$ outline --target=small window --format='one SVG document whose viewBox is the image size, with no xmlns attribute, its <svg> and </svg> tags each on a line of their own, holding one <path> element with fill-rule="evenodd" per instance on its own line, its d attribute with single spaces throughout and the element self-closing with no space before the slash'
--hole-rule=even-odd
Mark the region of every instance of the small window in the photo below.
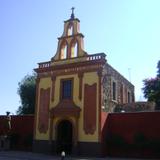
<svg viewBox="0 0 160 160">
<path fill-rule="evenodd" d="M 62 94 L 62 99 L 71 99 L 72 97 L 72 80 L 63 80 L 62 83 L 62 93 L 61 96 Z"/>
<path fill-rule="evenodd" d="M 116 83 L 114 81 L 112 84 L 112 96 L 113 100 L 116 100 Z"/>
</svg>

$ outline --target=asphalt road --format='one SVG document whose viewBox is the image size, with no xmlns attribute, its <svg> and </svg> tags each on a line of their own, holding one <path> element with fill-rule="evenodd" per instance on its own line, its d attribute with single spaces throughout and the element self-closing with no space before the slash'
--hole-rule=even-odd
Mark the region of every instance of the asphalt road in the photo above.
<svg viewBox="0 0 160 160">
<path fill-rule="evenodd" d="M 34 153 L 30 152 L 26 152 L 12 151 L 0 151 L 0 160 L 61 160 L 61 157 L 59 156 L 46 155 L 42 154 Z M 125 158 L 112 158 L 108 157 L 104 158 L 96 158 L 74 157 L 68 157 L 68 156 L 63 160 L 144 160 L 142 159 Z M 147 160 L 149 160 L 148 158 Z"/>
</svg>

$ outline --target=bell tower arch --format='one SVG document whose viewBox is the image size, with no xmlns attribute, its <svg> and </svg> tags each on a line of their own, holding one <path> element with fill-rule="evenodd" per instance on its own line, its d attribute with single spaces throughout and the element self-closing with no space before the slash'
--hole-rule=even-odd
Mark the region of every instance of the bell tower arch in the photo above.
<svg viewBox="0 0 160 160">
<path fill-rule="evenodd" d="M 66 59 L 74 58 L 79 57 L 85 56 L 86 54 L 86 52 L 84 50 L 84 45 L 83 39 L 84 37 L 82 33 L 80 33 L 80 20 L 76 18 L 75 18 L 74 14 L 74 10 L 72 7 L 72 11 L 70 19 L 64 21 L 64 30 L 62 36 L 58 38 L 58 44 L 57 51 L 54 57 L 52 57 L 51 61 Z"/>
</svg>

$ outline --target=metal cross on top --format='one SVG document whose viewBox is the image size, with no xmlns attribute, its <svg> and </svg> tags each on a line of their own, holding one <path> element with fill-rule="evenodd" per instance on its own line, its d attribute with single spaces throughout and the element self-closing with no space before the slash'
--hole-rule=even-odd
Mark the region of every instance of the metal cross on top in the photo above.
<svg viewBox="0 0 160 160">
<path fill-rule="evenodd" d="M 75 7 L 72 7 L 71 10 L 72 10 L 72 14 L 74 14 L 74 11 Z"/>
<path fill-rule="evenodd" d="M 71 19 L 74 19 L 74 11 L 75 7 L 73 7 L 71 8 L 72 12 L 71 15 Z"/>
</svg>

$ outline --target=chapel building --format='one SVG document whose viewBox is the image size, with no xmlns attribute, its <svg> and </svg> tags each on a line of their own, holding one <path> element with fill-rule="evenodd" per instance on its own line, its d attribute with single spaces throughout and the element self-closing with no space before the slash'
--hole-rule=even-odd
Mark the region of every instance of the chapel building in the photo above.
<svg viewBox="0 0 160 160">
<path fill-rule="evenodd" d="M 115 105 L 134 102 L 134 86 L 111 66 L 107 62 L 105 53 L 89 54 L 84 50 L 83 35 L 80 31 L 80 20 L 74 17 L 73 9 L 70 19 L 64 21 L 64 30 L 62 36 L 58 38 L 58 42 L 57 51 L 54 57 L 52 57 L 50 61 L 39 63 L 39 67 L 34 70 L 37 72 L 36 89 L 36 104 L 35 119 L 34 134 L 33 151 L 37 152 L 54 153 L 60 153 L 64 151 L 69 154 L 90 155 L 101 155 L 102 151 L 101 141 L 102 142 L 101 132 L 103 128 L 101 124 L 102 120 L 101 116 L 103 112 L 113 112 Z"/>
</svg>

